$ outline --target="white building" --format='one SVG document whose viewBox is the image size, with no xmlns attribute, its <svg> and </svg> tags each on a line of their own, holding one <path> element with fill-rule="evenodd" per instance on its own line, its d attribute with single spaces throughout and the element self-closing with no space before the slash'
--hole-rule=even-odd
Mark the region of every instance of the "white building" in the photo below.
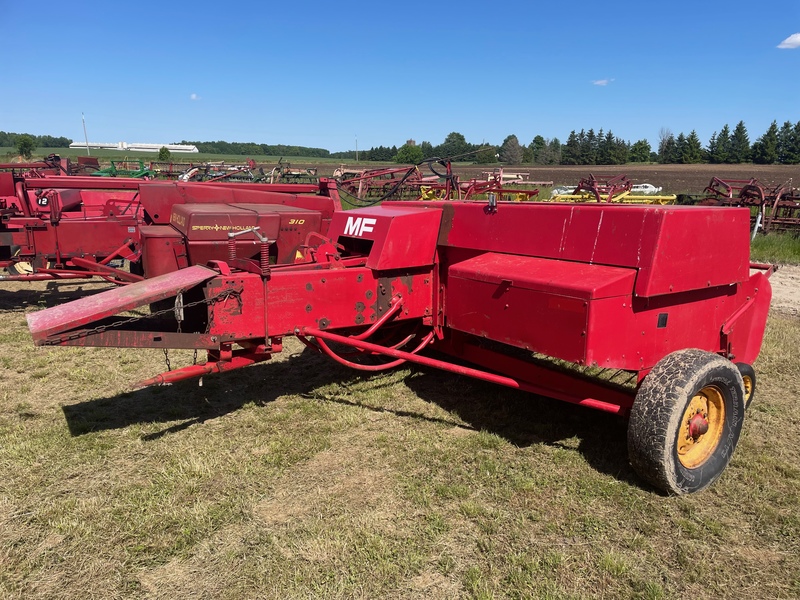
<svg viewBox="0 0 800 600">
<path fill-rule="evenodd" d="M 88 142 L 72 142 L 69 147 L 72 149 L 79 149 L 86 148 L 140 152 L 158 152 L 162 147 L 166 147 L 170 152 L 185 153 L 198 153 L 199 151 L 195 145 L 181 144 L 167 144 L 133 143 L 122 142 L 114 143 L 106 143 Z"/>
</svg>

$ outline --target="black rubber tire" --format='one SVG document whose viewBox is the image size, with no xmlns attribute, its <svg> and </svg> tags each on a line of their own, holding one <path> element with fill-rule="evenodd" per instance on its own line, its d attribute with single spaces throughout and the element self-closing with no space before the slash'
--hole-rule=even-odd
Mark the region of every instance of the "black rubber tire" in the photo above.
<svg viewBox="0 0 800 600">
<path fill-rule="evenodd" d="M 740 435 L 744 418 L 744 386 L 741 374 L 735 365 L 723 357 L 697 349 L 687 349 L 670 354 L 657 363 L 641 384 L 634 401 L 628 426 L 628 448 L 630 461 L 635 471 L 649 483 L 669 494 L 687 494 L 705 489 L 720 476 L 730 461 Z M 695 395 L 703 389 L 712 386 L 722 399 L 724 410 L 719 441 L 702 463 L 693 468 L 686 468 L 679 458 L 678 451 L 683 416 Z"/>
<path fill-rule="evenodd" d="M 31 263 L 23 262 L 21 263 L 12 263 L 7 266 L 7 270 L 10 275 L 24 275 L 29 274 L 32 272 L 27 268 L 22 267 L 22 265 L 28 265 Z"/>
<path fill-rule="evenodd" d="M 745 394 L 744 398 L 745 402 L 745 409 L 749 408 L 754 398 L 757 387 L 756 386 L 757 379 L 756 378 L 756 374 L 752 366 L 746 363 L 735 363 L 735 364 L 743 378 L 744 384 Z"/>
</svg>

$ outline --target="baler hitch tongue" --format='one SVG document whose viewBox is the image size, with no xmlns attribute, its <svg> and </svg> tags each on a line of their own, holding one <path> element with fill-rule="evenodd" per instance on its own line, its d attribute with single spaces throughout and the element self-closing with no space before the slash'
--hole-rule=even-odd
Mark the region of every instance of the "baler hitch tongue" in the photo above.
<svg viewBox="0 0 800 600">
<path fill-rule="evenodd" d="M 164 299 L 175 297 L 181 292 L 204 282 L 216 276 L 217 272 L 203 266 L 192 266 L 185 269 L 163 275 L 124 287 L 112 289 L 96 295 L 84 297 L 74 301 L 33 313 L 29 313 L 26 317 L 35 345 L 50 345 L 66 342 L 71 331 L 75 332 L 90 328 L 102 320 L 139 307 L 146 306 Z"/>
</svg>

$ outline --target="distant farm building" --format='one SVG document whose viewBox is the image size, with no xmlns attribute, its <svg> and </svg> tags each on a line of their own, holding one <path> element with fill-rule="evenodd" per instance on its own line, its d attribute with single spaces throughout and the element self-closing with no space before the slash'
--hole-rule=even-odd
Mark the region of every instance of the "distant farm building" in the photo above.
<svg viewBox="0 0 800 600">
<path fill-rule="evenodd" d="M 69 147 L 72 149 L 78 149 L 85 148 L 94 149 L 115 150 L 141 152 L 158 152 L 162 147 L 166 147 L 170 152 L 196 153 L 200 152 L 195 145 L 181 144 L 165 144 L 135 143 L 119 142 L 115 143 L 81 142 L 72 142 Z"/>
</svg>

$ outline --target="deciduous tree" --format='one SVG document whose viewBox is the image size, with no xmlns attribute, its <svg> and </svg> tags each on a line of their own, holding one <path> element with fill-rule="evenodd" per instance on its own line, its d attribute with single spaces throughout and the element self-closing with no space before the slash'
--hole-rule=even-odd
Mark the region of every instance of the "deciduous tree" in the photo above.
<svg viewBox="0 0 800 600">
<path fill-rule="evenodd" d="M 402 164 L 411 164 L 415 165 L 420 163 L 424 157 L 422 148 L 416 145 L 412 145 L 406 144 L 400 148 L 394 158 L 394 162 Z"/>
<path fill-rule="evenodd" d="M 33 151 L 36 147 L 34 139 L 30 134 L 22 134 L 16 137 L 16 147 L 20 155 L 27 159 L 31 159 Z"/>
</svg>

